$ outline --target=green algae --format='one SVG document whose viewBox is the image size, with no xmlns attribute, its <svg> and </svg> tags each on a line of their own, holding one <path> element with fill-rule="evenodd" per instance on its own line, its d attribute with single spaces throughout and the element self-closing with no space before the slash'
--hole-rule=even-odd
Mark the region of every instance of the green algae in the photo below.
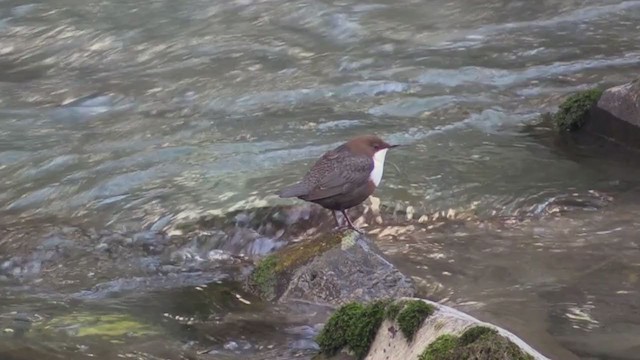
<svg viewBox="0 0 640 360">
<path fill-rule="evenodd" d="M 571 132 L 579 130 L 586 122 L 589 111 L 597 102 L 602 94 L 603 90 L 599 89 L 592 89 L 580 92 L 579 92 L 570 96 L 559 106 L 559 110 L 553 115 L 554 126 L 560 131 L 567 132 Z"/>
<path fill-rule="evenodd" d="M 104 314 L 82 313 L 75 313 L 55 318 L 47 322 L 44 329 L 63 329 L 74 328 L 73 335 L 80 337 L 91 336 L 111 338 L 139 336 L 146 336 L 158 334 L 159 330 L 149 325 L 136 320 L 130 316 L 125 314 Z"/>
</svg>

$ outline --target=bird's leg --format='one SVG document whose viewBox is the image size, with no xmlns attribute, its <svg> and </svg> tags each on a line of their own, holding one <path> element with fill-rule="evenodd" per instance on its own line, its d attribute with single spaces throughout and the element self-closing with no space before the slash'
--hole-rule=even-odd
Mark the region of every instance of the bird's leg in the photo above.
<svg viewBox="0 0 640 360">
<path fill-rule="evenodd" d="M 363 234 L 363 232 L 359 229 L 354 226 L 352 222 L 348 216 L 345 209 L 341 210 L 341 211 L 347 222 L 349 227 L 360 234 Z"/>
<path fill-rule="evenodd" d="M 336 213 L 333 209 L 332 212 L 331 210 L 334 219 L 336 223 L 336 227 L 339 228 L 341 225 L 337 218 Z"/>
</svg>

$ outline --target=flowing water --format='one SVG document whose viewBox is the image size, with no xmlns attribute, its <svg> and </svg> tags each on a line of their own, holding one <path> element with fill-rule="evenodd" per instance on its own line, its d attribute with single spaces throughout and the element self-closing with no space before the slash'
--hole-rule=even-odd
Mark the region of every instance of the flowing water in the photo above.
<svg viewBox="0 0 640 360">
<path fill-rule="evenodd" d="M 637 234 L 639 164 L 606 151 L 566 152 L 523 128 L 537 121 L 541 113 L 554 110 L 563 96 L 577 90 L 626 82 L 640 71 L 640 1 L 551 0 L 539 1 L 419 1 L 145 0 L 67 0 L 29 1 L 1 0 L 0 5 L 0 270 L 0 321 L 7 334 L 19 334 L 20 315 L 35 323 L 66 313 L 136 314 L 147 320 L 140 332 L 156 334 L 146 343 L 81 341 L 66 332 L 63 338 L 45 334 L 25 342 L 9 335 L 0 338 L 0 353 L 11 359 L 29 359 L 44 354 L 109 359 L 119 355 L 173 359 L 183 357 L 185 348 L 211 343 L 217 356 L 271 358 L 285 356 L 282 349 L 310 349 L 311 324 L 301 319 L 282 319 L 287 310 L 267 306 L 249 311 L 227 298 L 249 296 L 224 284 L 225 271 L 201 271 L 189 278 L 154 280 L 155 266 L 133 271 L 151 253 L 104 255 L 100 244 L 85 244 L 81 239 L 101 239 L 100 228 L 132 229 L 189 215 L 285 203 L 272 195 L 274 188 L 295 181 L 318 155 L 356 134 L 375 132 L 391 142 L 409 145 L 390 151 L 379 196 L 384 203 L 406 203 L 423 212 L 470 211 L 482 219 L 518 217 L 521 222 L 481 227 L 476 222 L 398 237 L 379 235 L 380 246 L 408 273 L 426 282 L 429 295 L 511 330 L 554 359 L 637 359 L 640 352 L 640 244 Z M 198 329 L 171 314 L 199 314 L 204 307 L 216 322 L 212 329 Z M 92 297 L 83 291 L 97 285 L 132 290 L 136 296 L 120 299 L 114 294 Z M 212 284 L 211 302 L 179 287 Z M 50 226 L 78 241 L 45 236 Z M 98 230 L 83 237 L 67 223 Z M 77 317 L 51 327 L 67 330 Z M 43 257 L 57 264 L 55 269 L 44 268 Z M 137 275 L 148 288 L 126 280 Z M 127 318 L 129 329 L 139 323 Z"/>
</svg>

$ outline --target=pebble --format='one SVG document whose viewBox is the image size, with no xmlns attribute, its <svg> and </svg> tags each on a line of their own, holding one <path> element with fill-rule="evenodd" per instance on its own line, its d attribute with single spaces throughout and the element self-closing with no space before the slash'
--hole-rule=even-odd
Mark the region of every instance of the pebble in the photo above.
<svg viewBox="0 0 640 360">
<path fill-rule="evenodd" d="M 224 349 L 232 351 L 238 349 L 239 345 L 235 342 L 233 341 L 229 341 L 224 345 Z"/>
</svg>

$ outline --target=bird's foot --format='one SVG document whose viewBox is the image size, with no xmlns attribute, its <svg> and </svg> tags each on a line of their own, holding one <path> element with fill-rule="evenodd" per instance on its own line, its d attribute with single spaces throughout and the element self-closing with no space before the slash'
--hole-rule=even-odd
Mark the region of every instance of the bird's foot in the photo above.
<svg viewBox="0 0 640 360">
<path fill-rule="evenodd" d="M 362 235 L 364 232 L 360 230 L 360 229 L 356 227 L 348 216 L 345 210 L 343 210 L 342 213 L 344 216 L 344 217 L 346 220 L 348 227 L 349 228 L 353 230 Z"/>
<path fill-rule="evenodd" d="M 335 211 L 332 211 L 333 216 L 336 223 L 336 225 L 335 229 L 338 231 L 347 230 L 345 229 L 350 229 L 362 235 L 364 234 L 364 232 L 355 226 L 350 219 L 347 214 L 345 210 L 340 211 L 343 215 L 346 222 L 346 224 L 340 224 L 336 216 Z"/>
</svg>

